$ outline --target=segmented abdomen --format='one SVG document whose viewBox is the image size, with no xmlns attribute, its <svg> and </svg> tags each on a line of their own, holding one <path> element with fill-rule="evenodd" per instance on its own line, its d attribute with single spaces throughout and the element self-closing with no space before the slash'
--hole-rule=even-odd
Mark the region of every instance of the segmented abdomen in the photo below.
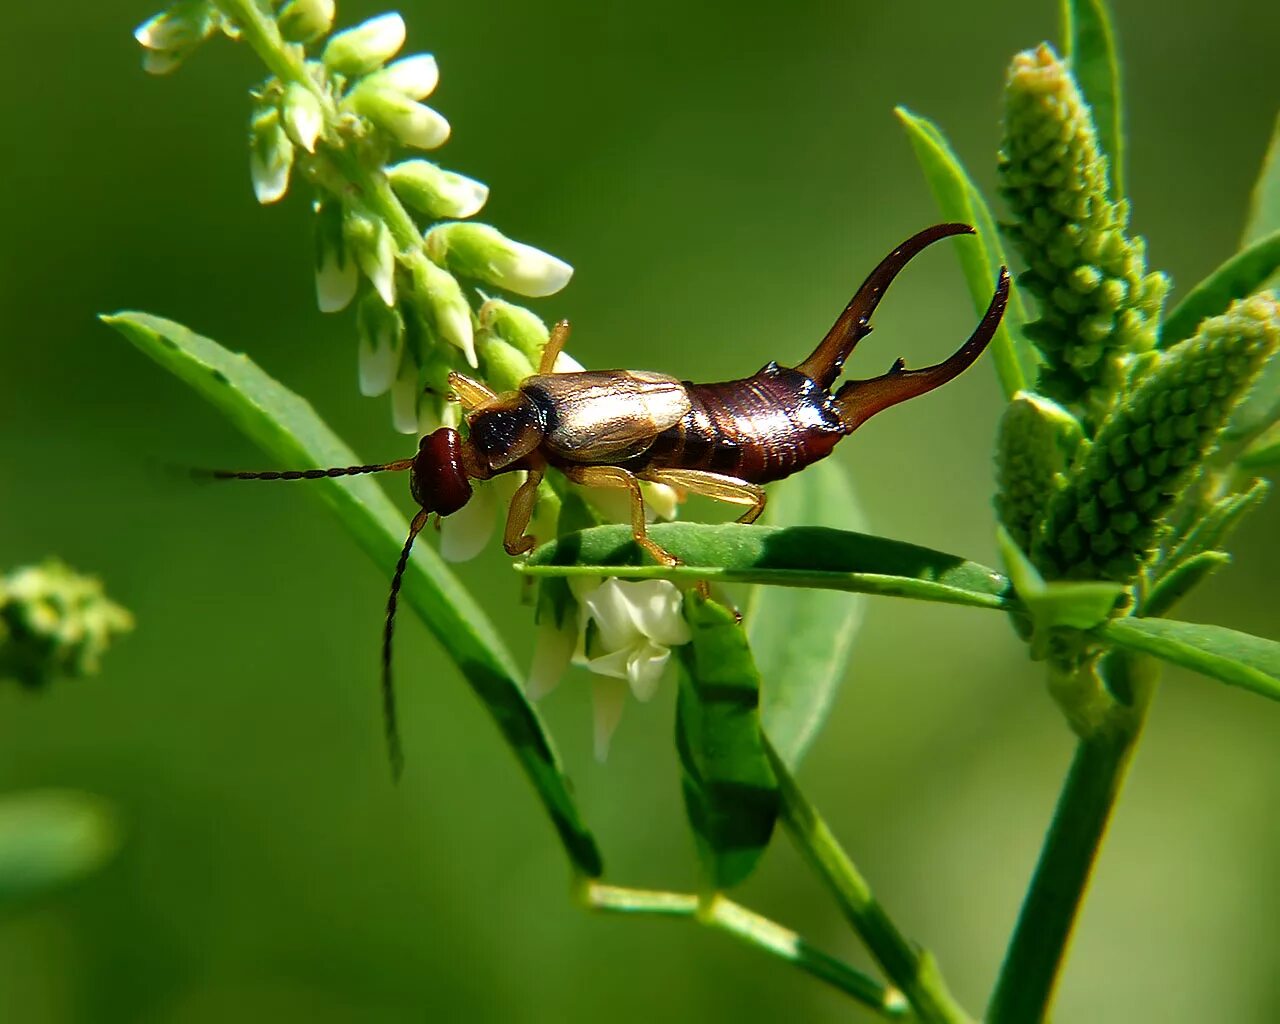
<svg viewBox="0 0 1280 1024">
<path fill-rule="evenodd" d="M 652 446 L 635 460 L 635 470 L 673 468 L 706 470 L 761 484 L 785 477 L 826 456 L 847 431 L 829 394 L 800 372 L 771 363 L 749 379 L 709 384 L 686 384 L 691 409 L 676 425 L 662 432 Z"/>
</svg>

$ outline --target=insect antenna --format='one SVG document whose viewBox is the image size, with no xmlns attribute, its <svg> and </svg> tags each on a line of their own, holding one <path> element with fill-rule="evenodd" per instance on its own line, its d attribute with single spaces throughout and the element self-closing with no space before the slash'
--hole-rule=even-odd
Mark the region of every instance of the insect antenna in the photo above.
<svg viewBox="0 0 1280 1024">
<path fill-rule="evenodd" d="M 405 459 L 383 464 L 301 470 L 275 471 L 240 471 L 196 469 L 191 472 L 196 477 L 219 479 L 259 480 L 289 480 L 318 479 L 390 471 L 405 471 L 413 466 L 413 459 Z"/>
<path fill-rule="evenodd" d="M 869 321 L 891 282 L 913 258 L 929 246 L 947 237 L 975 232 L 971 226 L 960 223 L 943 223 L 924 229 L 894 249 L 868 276 L 814 352 L 795 368 L 825 389 L 829 389 L 841 371 L 844 363 L 858 342 L 871 331 Z"/>
<path fill-rule="evenodd" d="M 429 513 L 424 507 L 414 516 L 394 573 L 388 600 L 382 648 L 382 689 L 384 724 L 388 753 L 394 778 L 398 780 L 403 772 L 404 760 L 398 729 L 396 703 L 392 674 L 392 642 L 399 590 L 415 538 L 425 525 L 428 519 Z"/>
</svg>

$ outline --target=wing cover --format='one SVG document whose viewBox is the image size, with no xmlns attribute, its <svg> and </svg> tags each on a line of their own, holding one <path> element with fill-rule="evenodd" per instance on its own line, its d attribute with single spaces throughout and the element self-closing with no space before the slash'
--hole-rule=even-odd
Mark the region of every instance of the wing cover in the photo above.
<svg viewBox="0 0 1280 1024">
<path fill-rule="evenodd" d="M 605 370 L 531 376 L 519 388 L 543 409 L 547 429 L 543 444 L 554 454 L 577 462 L 602 463 L 632 456 L 646 450 L 661 432 L 677 424 L 691 409 L 685 385 L 673 377 L 647 371 Z"/>
</svg>

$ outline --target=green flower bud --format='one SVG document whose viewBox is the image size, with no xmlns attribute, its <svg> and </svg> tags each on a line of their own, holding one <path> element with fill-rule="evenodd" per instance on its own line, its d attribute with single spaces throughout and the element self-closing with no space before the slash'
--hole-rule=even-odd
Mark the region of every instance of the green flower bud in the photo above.
<svg viewBox="0 0 1280 1024">
<path fill-rule="evenodd" d="M 402 144 L 421 149 L 434 149 L 446 142 L 451 130 L 448 121 L 433 109 L 415 101 L 396 89 L 367 82 L 357 86 L 342 103 L 343 108 L 366 117 L 376 125 L 389 133 Z"/>
<path fill-rule="evenodd" d="M 370 291 L 361 299 L 356 311 L 358 346 L 359 385 L 362 394 L 369 396 L 381 395 L 389 390 L 397 374 L 403 353 L 405 329 L 403 316 L 397 307 L 388 307 L 379 295 Z"/>
<path fill-rule="evenodd" d="M 342 203 L 332 197 L 315 202 L 315 266 L 317 301 L 320 312 L 336 312 L 345 308 L 355 296 L 358 284 L 358 275 L 356 263 L 347 246 L 344 230 L 344 213 Z"/>
<path fill-rule="evenodd" d="M 288 0 L 281 9 L 277 19 L 278 27 L 283 38 L 290 42 L 307 44 L 313 42 L 329 32 L 332 26 L 335 14 L 335 0 Z"/>
<path fill-rule="evenodd" d="M 390 229 L 382 219 L 370 216 L 356 210 L 349 210 L 344 220 L 343 227 L 346 242 L 357 263 L 388 307 L 395 305 L 395 284 L 396 250 Z"/>
<path fill-rule="evenodd" d="M 487 186 L 470 178 L 445 170 L 425 160 L 413 159 L 386 168 L 393 189 L 406 204 L 433 218 L 466 218 L 478 212 L 487 200 L 489 191 Z"/>
<path fill-rule="evenodd" d="M 431 315 L 432 326 L 442 340 L 462 351 L 470 366 L 478 367 L 470 308 L 459 284 L 454 276 L 427 257 L 410 257 L 409 266 L 414 290 L 426 303 Z"/>
<path fill-rule="evenodd" d="M 488 225 L 468 223 L 447 223 L 435 226 L 426 233 L 425 241 L 432 258 L 460 276 L 481 280 L 521 295 L 539 297 L 556 293 L 567 284 L 574 271 L 569 264 L 536 248 L 509 239 L 496 229 Z"/>
<path fill-rule="evenodd" d="M 287 193 L 294 156 L 294 148 L 281 124 L 280 114 L 276 106 L 258 108 L 250 119 L 250 172 L 255 195 L 260 204 L 270 204 L 282 198 Z"/>
<path fill-rule="evenodd" d="M 373 72 L 365 78 L 362 84 L 395 90 L 414 100 L 423 100 L 433 92 L 439 82 L 439 69 L 434 56 L 429 54 L 416 54 L 396 61 L 381 70 Z"/>
<path fill-rule="evenodd" d="M 281 108 L 284 127 L 291 140 L 309 153 L 315 153 L 315 145 L 324 128 L 324 115 L 319 98 L 309 89 L 297 82 L 293 82 L 286 87 Z"/>
<path fill-rule="evenodd" d="M 221 23 L 221 16 L 208 0 L 181 0 L 166 11 L 151 18 L 136 29 L 134 35 L 138 43 L 146 49 L 143 66 L 148 73 L 160 75 L 169 73 L 177 68 L 185 58 L 216 31 Z"/>
<path fill-rule="evenodd" d="M 133 629 L 133 619 L 129 612 L 106 597 L 99 580 L 77 574 L 55 559 L 36 566 L 20 568 L 0 579 L 0 677 L 16 679 L 25 686 L 35 687 L 46 684 L 56 675 L 80 677 L 94 673 L 113 637 Z"/>
<path fill-rule="evenodd" d="M 997 442 L 997 469 L 998 485 L 995 503 L 999 518 L 1019 548 L 1029 551 L 1043 521 L 1045 511 L 1053 495 L 1065 485 L 1065 474 L 1083 439 L 1082 425 L 1068 411 L 1050 400 L 1034 394 L 1019 392 L 1006 409 L 1000 424 Z"/>
<path fill-rule="evenodd" d="M 1090 112 L 1070 72 L 1047 45 L 1015 56 L 1006 85 L 1005 135 L 999 160 L 1002 192 L 1016 220 L 1004 230 L 1029 267 L 1019 282 L 1039 299 L 1041 320 L 1028 325 L 1027 334 L 1045 357 L 1038 389 L 1061 402 L 1087 404 L 1095 420 L 1108 401 L 1115 381 L 1112 365 L 1124 356 L 1152 350 L 1168 281 L 1161 273 L 1147 273 L 1144 241 L 1127 237 L 1128 205 L 1110 200 L 1108 161 L 1101 151 Z"/>
<path fill-rule="evenodd" d="M 532 366 L 538 366 L 549 337 L 549 330 L 538 316 L 524 307 L 498 299 L 487 299 L 479 309 L 478 317 L 482 327 L 519 349 Z"/>
<path fill-rule="evenodd" d="M 402 17 L 396 13 L 389 13 L 369 20 L 355 27 L 333 35 L 326 45 L 322 55 L 323 64 L 333 72 L 354 78 L 376 70 L 396 53 L 404 43 L 406 30 Z"/>
<path fill-rule="evenodd" d="M 1111 409 L 1068 484 L 1050 501 L 1045 528 L 1031 551 L 1044 576 L 1131 581 L 1154 547 L 1158 529 L 1216 443 L 1221 429 L 1280 342 L 1280 305 L 1270 293 L 1235 301 L 1224 315 L 1204 320 L 1197 334 L 1164 352 L 1146 376 Z"/>
<path fill-rule="evenodd" d="M 505 341 L 490 331 L 482 331 L 477 340 L 477 352 L 484 377 L 489 384 L 500 392 L 516 390 L 520 383 L 535 372 L 534 367 L 528 357 L 519 349 Z"/>
</svg>

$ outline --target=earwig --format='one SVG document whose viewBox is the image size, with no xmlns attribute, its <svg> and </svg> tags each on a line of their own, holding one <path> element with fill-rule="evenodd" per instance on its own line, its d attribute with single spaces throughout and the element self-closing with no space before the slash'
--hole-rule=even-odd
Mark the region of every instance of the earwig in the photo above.
<svg viewBox="0 0 1280 1024">
<path fill-rule="evenodd" d="M 465 410 L 466 434 L 445 426 L 422 438 L 416 456 L 383 464 L 296 471 L 214 473 L 219 478 L 289 480 L 409 470 L 411 496 L 419 506 L 393 574 L 385 621 L 382 650 L 382 690 L 386 734 L 394 772 L 402 767 L 392 680 L 392 640 L 398 593 L 414 540 L 432 513 L 445 517 L 462 508 L 472 496 L 472 482 L 517 470 L 527 474 L 510 502 L 503 544 L 512 557 L 532 550 L 536 540 L 527 533 L 539 485 L 549 467 L 582 486 L 624 488 L 630 495 L 632 537 L 659 563 L 673 566 L 679 562 L 647 535 L 641 480 L 747 507 L 738 522 L 753 523 L 766 507 L 764 484 L 789 476 L 827 456 L 838 442 L 880 411 L 933 390 L 958 376 L 980 356 L 999 327 L 1008 298 L 1009 274 L 1001 266 L 994 295 L 976 330 L 954 354 L 936 365 L 910 371 L 899 358 L 885 374 L 832 388 L 858 342 L 871 331 L 870 319 L 891 282 L 914 257 L 938 240 L 974 231 L 967 224 L 947 223 L 927 228 L 901 244 L 872 271 L 813 353 L 792 369 L 771 361 L 750 378 L 702 385 L 649 371 L 613 370 L 554 373 L 552 369 L 570 334 L 567 320 L 554 325 L 536 372 L 513 391 L 498 395 L 482 383 L 457 372 L 449 374 L 450 388 Z"/>
</svg>

